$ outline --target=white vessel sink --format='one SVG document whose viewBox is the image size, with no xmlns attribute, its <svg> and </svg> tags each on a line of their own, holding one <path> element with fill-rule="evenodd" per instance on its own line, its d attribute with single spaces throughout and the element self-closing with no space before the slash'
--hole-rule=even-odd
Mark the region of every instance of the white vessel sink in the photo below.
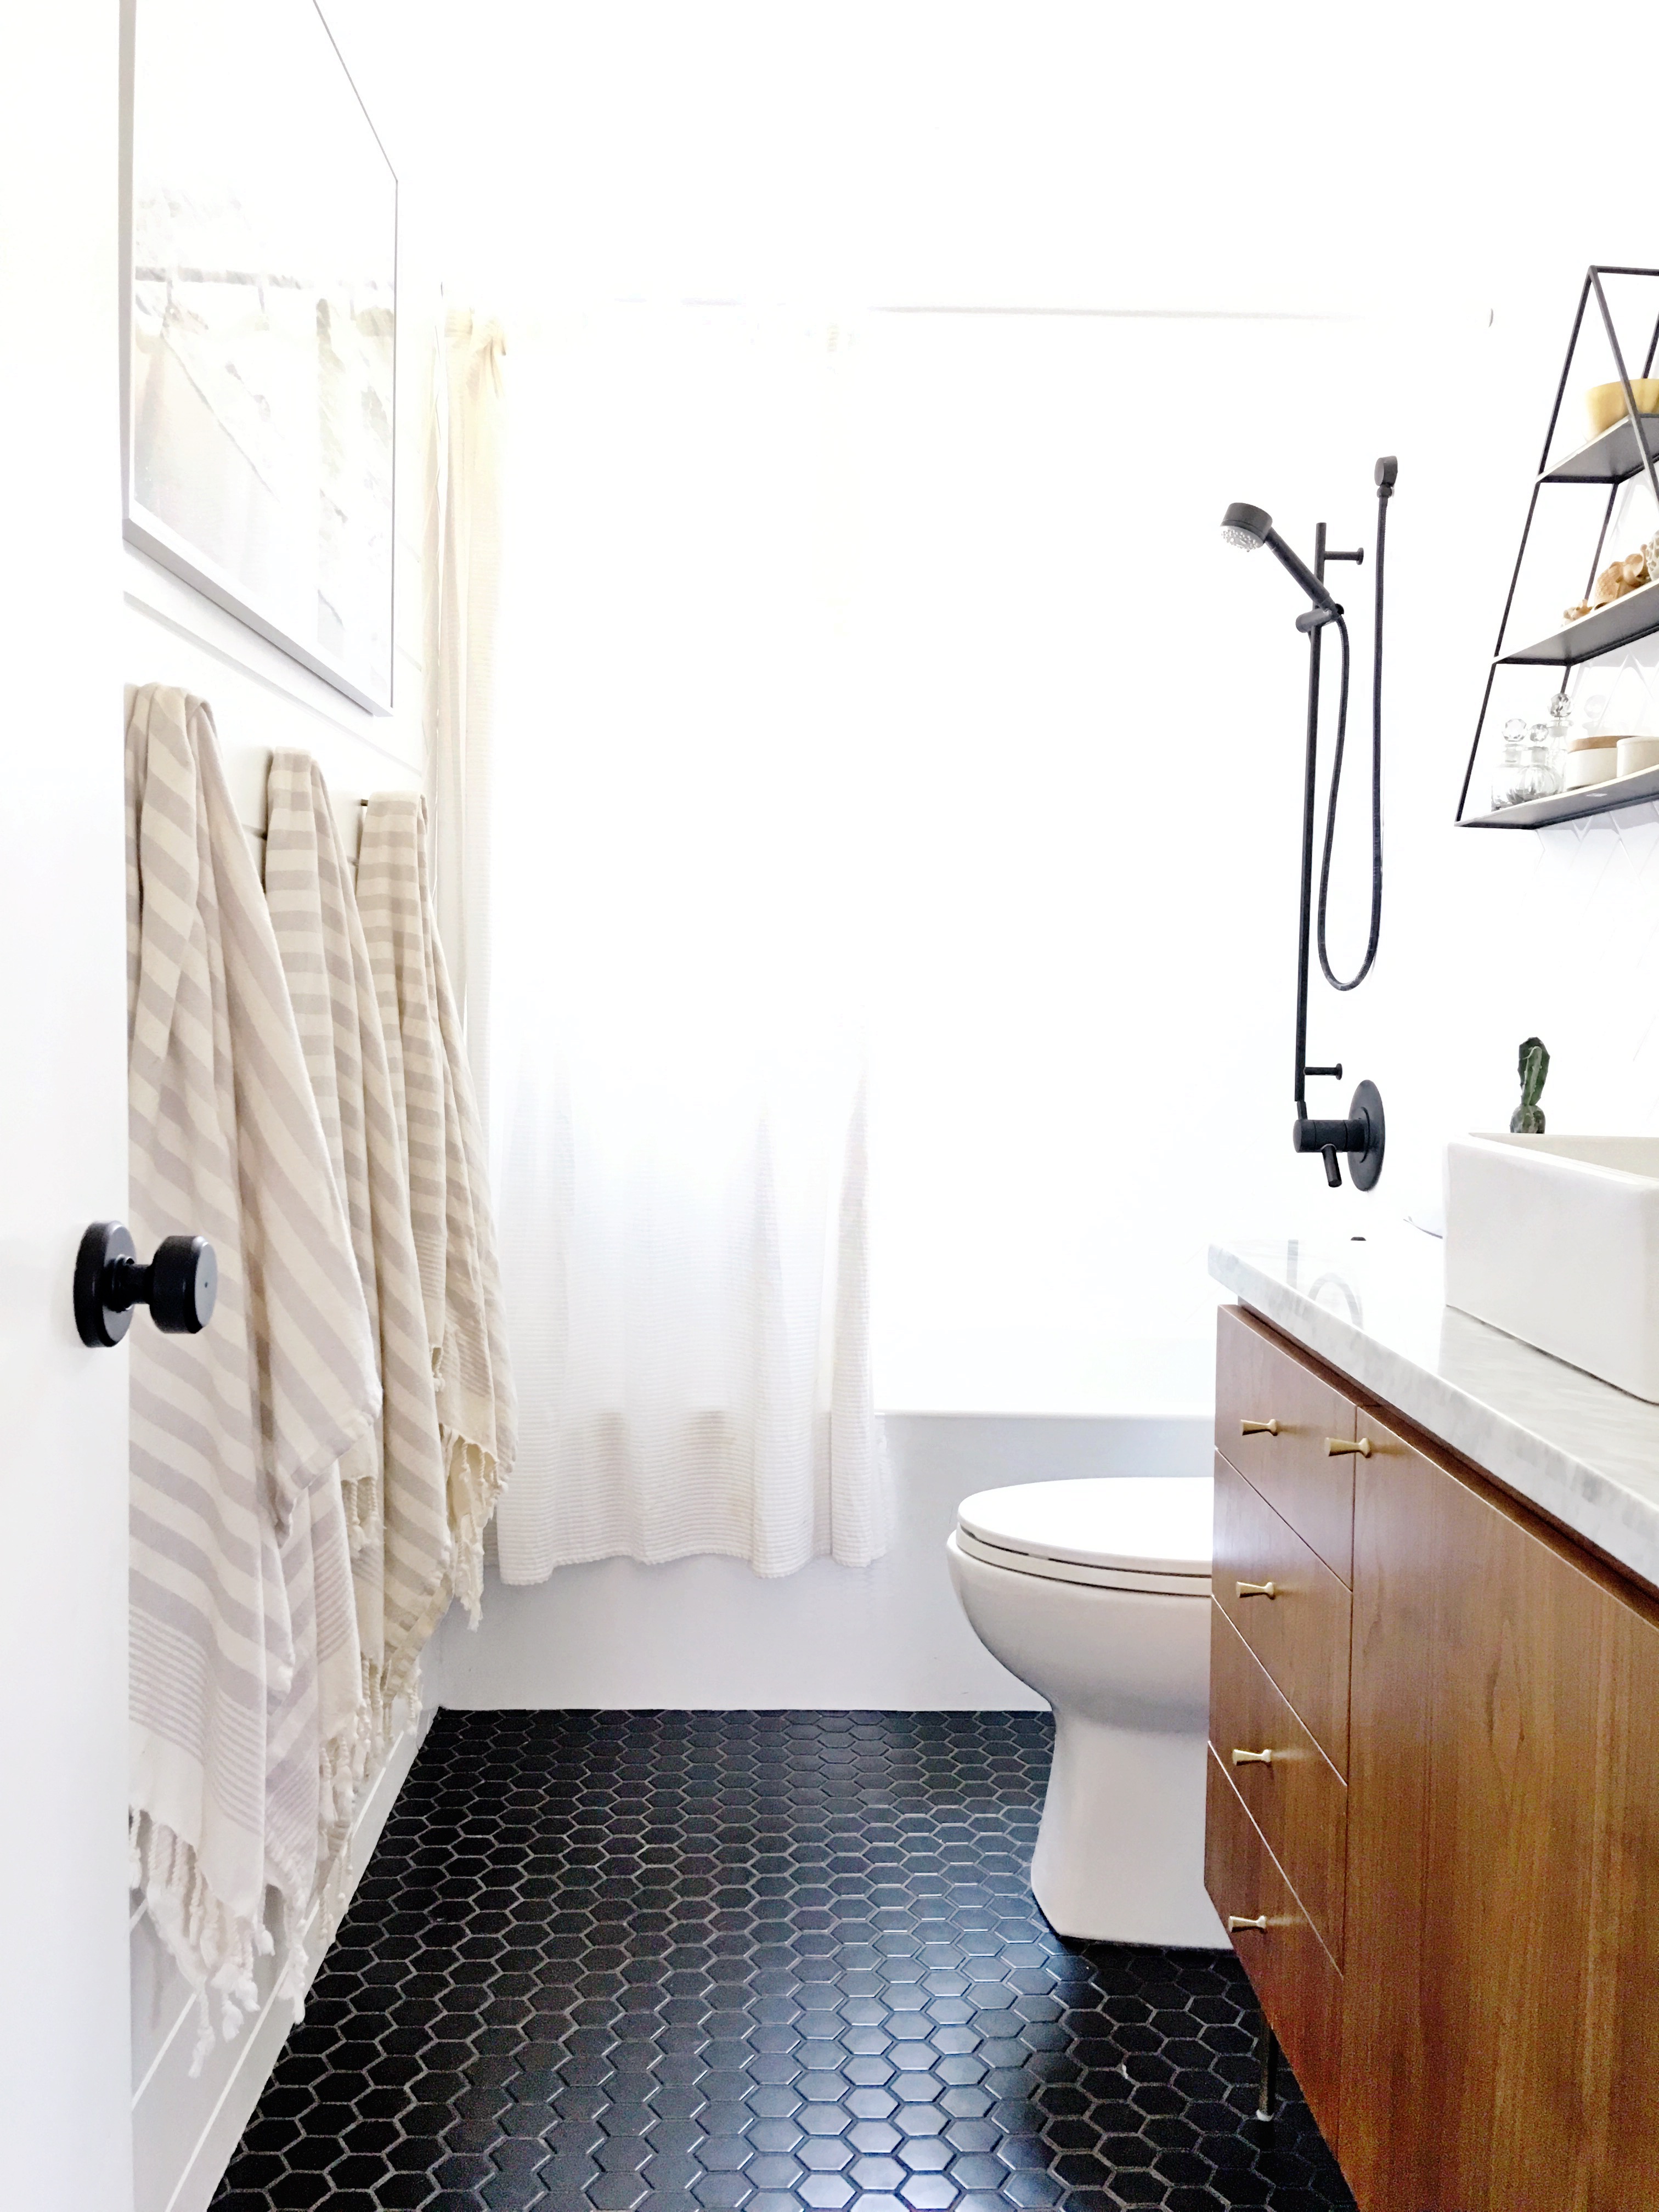
<svg viewBox="0 0 1659 2212">
<path fill-rule="evenodd" d="M 1455 1140 L 1447 1146 L 1444 1292 L 1448 1303 L 1540 1349 L 1648 1401 L 1659 1402 L 1659 1138 L 1487 1135 Z"/>
</svg>

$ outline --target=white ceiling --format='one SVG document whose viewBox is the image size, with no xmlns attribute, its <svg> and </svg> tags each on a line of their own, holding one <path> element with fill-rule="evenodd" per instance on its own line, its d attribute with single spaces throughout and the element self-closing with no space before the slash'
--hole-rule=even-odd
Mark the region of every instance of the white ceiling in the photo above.
<svg viewBox="0 0 1659 2212">
<path fill-rule="evenodd" d="M 1640 258 L 1652 192 L 1611 28 L 1571 36 L 1559 7 L 1477 5 L 1076 4 L 1074 0 L 843 0 L 837 6 L 741 0 L 323 0 L 412 194 L 419 196 L 452 288 L 509 311 L 554 297 L 787 299 L 836 307 L 922 304 L 1340 313 L 1368 311 L 1381 292 L 1492 302 L 1535 273 L 1540 259 Z"/>
</svg>

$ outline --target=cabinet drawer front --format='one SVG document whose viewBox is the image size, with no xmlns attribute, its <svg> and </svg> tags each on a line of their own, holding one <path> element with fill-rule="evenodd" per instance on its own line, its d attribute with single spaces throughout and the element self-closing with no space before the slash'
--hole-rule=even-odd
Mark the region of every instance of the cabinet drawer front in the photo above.
<svg viewBox="0 0 1659 2212">
<path fill-rule="evenodd" d="M 1348 1751 L 1348 1698 L 1352 1601 L 1349 1589 L 1236 1470 L 1217 1455 L 1212 1589 L 1217 1601 L 1340 1776 L 1346 1777 Z"/>
<path fill-rule="evenodd" d="M 1357 1504 L 1350 1896 L 1346 1935 L 1345 2168 L 1360 2204 L 1474 2212 L 1630 2212 L 1659 2205 L 1659 2082 L 1650 2057 L 1659 2040 L 1659 1622 L 1651 1606 L 1561 1538 L 1368 1414 L 1380 1448 L 1360 1470 Z"/>
<path fill-rule="evenodd" d="M 1230 1927 L 1231 1939 L 1328 2143 L 1340 2156 L 1338 2130 L 1342 2008 L 1342 1978 L 1212 1749 L 1208 1761 L 1206 1846 L 1206 1886 L 1224 1926 L 1231 1921 L 1265 1921 L 1265 1926 Z"/>
<path fill-rule="evenodd" d="M 1356 1403 L 1297 1358 L 1263 1325 L 1237 1309 L 1222 1308 L 1218 1321 L 1216 1446 L 1344 1582 L 1352 1580 L 1353 1453 L 1331 1453 L 1331 1443 L 1354 1444 L 1358 1435 Z"/>
<path fill-rule="evenodd" d="M 1338 1966 L 1343 1963 L 1343 1918 L 1346 1848 L 1347 1790 L 1345 1784 L 1218 1606 L 1212 1606 L 1210 1737 L 1212 1747 Z"/>
</svg>

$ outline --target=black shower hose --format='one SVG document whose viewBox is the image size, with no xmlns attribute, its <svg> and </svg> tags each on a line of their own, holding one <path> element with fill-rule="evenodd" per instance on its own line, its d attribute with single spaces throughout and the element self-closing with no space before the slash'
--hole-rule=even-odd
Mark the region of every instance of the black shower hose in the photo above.
<svg viewBox="0 0 1659 2212">
<path fill-rule="evenodd" d="M 1369 939 L 1362 963 L 1351 979 L 1341 981 L 1331 969 L 1327 940 L 1327 910 L 1335 825 L 1344 754 L 1350 679 L 1350 642 L 1346 623 L 1340 615 L 1336 618 L 1341 646 L 1339 709 L 1323 848 L 1317 915 L 1317 950 L 1321 968 L 1328 982 L 1338 992 L 1351 992 L 1364 981 L 1373 965 L 1379 941 L 1383 878 L 1381 758 L 1381 717 L 1384 555 L 1388 495 L 1379 490 L 1375 563 L 1375 623 L 1372 700 L 1371 891 Z"/>
</svg>

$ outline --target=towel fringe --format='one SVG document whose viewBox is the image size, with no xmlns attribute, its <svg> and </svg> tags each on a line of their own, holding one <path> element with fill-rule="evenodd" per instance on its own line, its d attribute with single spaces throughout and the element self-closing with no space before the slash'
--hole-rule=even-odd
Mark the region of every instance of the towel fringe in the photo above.
<svg viewBox="0 0 1659 2212">
<path fill-rule="evenodd" d="M 453 1593 L 465 1608 L 471 1629 L 479 1627 L 482 1610 L 484 1533 L 499 1498 L 502 1480 L 495 1453 L 441 1425 L 440 1433 L 445 1447 L 450 1523 L 454 1551 L 450 1578 Z"/>
<path fill-rule="evenodd" d="M 380 1479 L 378 1473 L 349 1479 L 342 1468 L 342 1492 L 350 1554 L 354 1559 L 372 1545 L 377 1545 L 384 1541 L 384 1519 Z"/>
<path fill-rule="evenodd" d="M 360 1784 L 371 1771 L 378 1774 L 398 1740 L 410 1729 L 418 1725 L 424 1711 L 420 1654 L 451 1601 L 447 1580 L 434 1594 L 426 1616 L 418 1622 L 408 1649 L 394 1662 L 364 1660 L 365 1754 Z"/>
<path fill-rule="evenodd" d="M 214 1999 L 218 1999 L 218 2034 L 228 2043 L 235 2038 L 246 2016 L 258 2008 L 254 1963 L 273 1950 L 272 1937 L 262 1921 L 234 1913 L 219 1899 L 202 1874 L 193 1849 L 170 1828 L 137 1811 L 130 1814 L 130 1848 L 135 1886 L 142 1891 L 146 1909 L 161 1942 L 198 2000 L 198 2034 L 189 2071 L 198 2076 L 215 2043 Z"/>
</svg>

